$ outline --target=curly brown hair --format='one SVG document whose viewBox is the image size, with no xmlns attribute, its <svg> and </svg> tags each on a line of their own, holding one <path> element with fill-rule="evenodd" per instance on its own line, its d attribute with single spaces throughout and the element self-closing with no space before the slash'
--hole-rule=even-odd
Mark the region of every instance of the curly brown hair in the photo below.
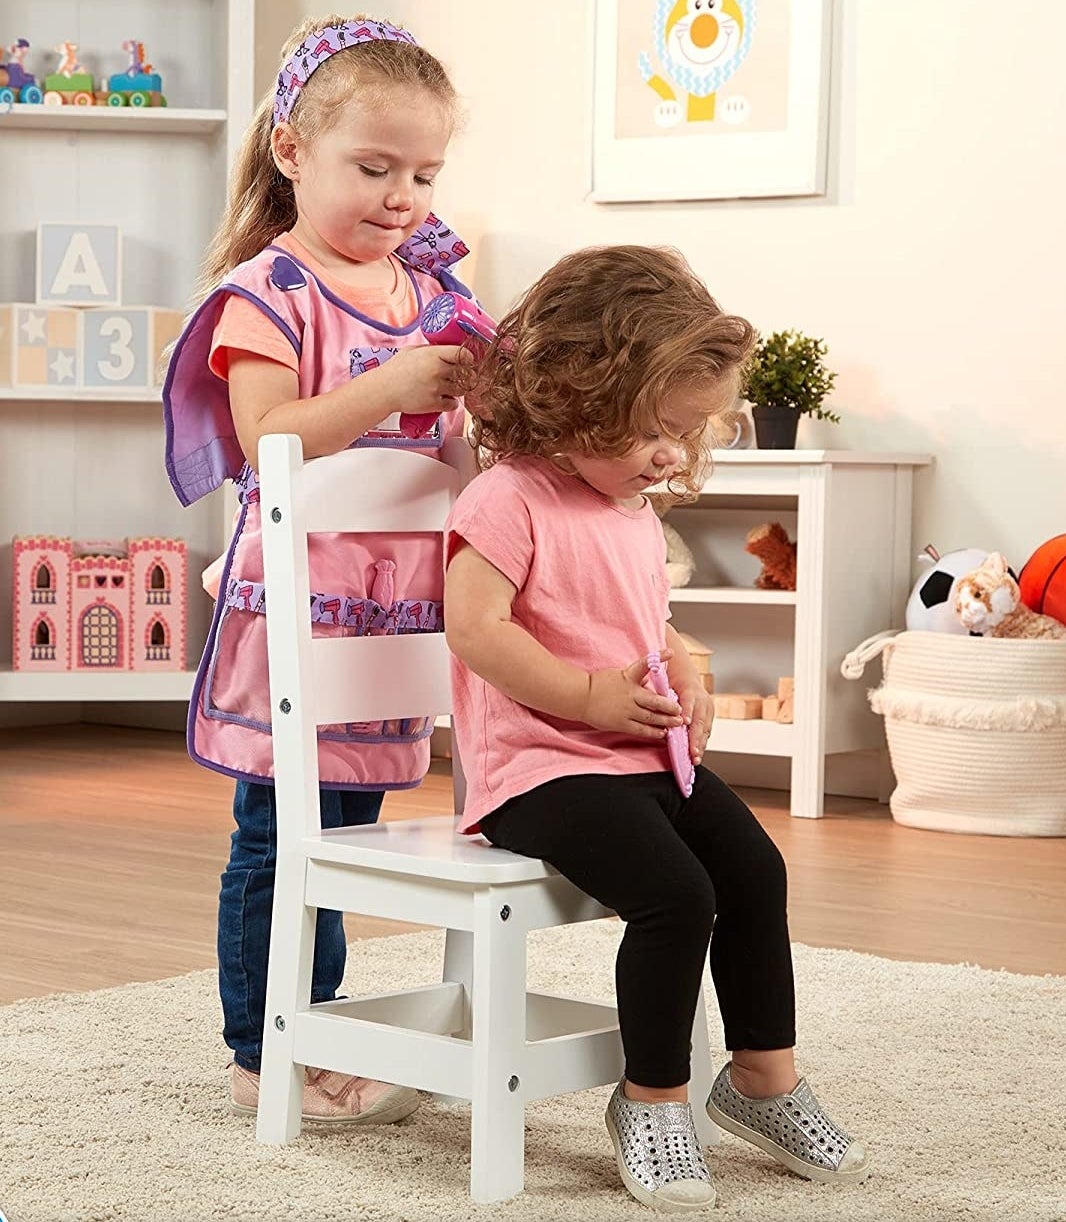
<svg viewBox="0 0 1066 1222">
<path fill-rule="evenodd" d="M 666 396 L 680 388 L 707 388 L 707 422 L 735 402 L 739 371 L 754 342 L 755 332 L 745 319 L 724 313 L 680 253 L 674 249 L 627 245 L 584 248 L 562 258 L 525 293 L 499 324 L 497 338 L 479 364 L 469 401 L 475 414 L 471 437 L 485 467 L 510 456 L 529 455 L 553 459 L 562 452 L 609 458 L 629 452 L 645 432 L 660 428 L 659 409 Z M 709 429 L 682 440 L 683 461 L 670 486 L 679 499 L 694 495 L 702 482 L 712 442 Z"/>
</svg>

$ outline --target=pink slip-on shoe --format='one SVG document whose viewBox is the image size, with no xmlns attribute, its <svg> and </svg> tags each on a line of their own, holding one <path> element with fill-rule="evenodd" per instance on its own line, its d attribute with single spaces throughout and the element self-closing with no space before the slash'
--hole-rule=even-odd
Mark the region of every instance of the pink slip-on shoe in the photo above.
<svg viewBox="0 0 1066 1222">
<path fill-rule="evenodd" d="M 305 1072 L 306 1078 L 302 1114 L 303 1121 L 324 1124 L 372 1125 L 394 1123 L 409 1115 L 419 1106 L 420 1098 L 414 1089 L 326 1070 L 308 1067 Z M 255 1114 L 258 1106 L 260 1076 L 234 1063 L 230 1067 L 231 1111 L 240 1114 Z"/>
</svg>

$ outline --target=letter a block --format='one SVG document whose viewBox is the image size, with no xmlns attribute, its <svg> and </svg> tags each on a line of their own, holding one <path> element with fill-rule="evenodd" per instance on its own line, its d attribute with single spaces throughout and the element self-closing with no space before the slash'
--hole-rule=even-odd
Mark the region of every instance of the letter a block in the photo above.
<svg viewBox="0 0 1066 1222">
<path fill-rule="evenodd" d="M 116 306 L 121 303 L 121 234 L 118 226 L 42 223 L 38 225 L 36 302 L 41 305 Z"/>
</svg>

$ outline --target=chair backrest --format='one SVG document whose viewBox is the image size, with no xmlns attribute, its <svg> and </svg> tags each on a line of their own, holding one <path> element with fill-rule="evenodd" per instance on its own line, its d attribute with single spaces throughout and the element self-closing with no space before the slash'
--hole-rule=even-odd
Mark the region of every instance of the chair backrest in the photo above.
<svg viewBox="0 0 1066 1222">
<path fill-rule="evenodd" d="M 315 834 L 319 829 L 317 726 L 326 724 L 388 720 L 451 712 L 448 651 L 443 632 L 350 637 L 312 637 L 307 536 L 318 533 L 381 533 L 440 532 L 472 461 L 469 446 L 460 439 L 446 444 L 443 462 L 422 454 L 384 448 L 352 449 L 304 463 L 301 439 L 296 435 L 278 434 L 261 438 L 259 456 L 269 675 L 280 844 L 284 822 L 294 835 Z M 282 817 L 283 811 L 303 810 L 303 828 Z"/>
</svg>

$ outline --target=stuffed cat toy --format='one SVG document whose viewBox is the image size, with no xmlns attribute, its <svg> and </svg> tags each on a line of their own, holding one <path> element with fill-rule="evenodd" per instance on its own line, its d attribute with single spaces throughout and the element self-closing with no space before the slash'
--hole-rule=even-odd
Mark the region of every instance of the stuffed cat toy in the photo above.
<svg viewBox="0 0 1066 1222">
<path fill-rule="evenodd" d="M 670 586 L 674 588 L 684 587 L 690 582 L 695 570 L 695 560 L 691 550 L 683 538 L 673 526 L 663 520 L 666 514 L 678 501 L 668 494 L 650 493 L 647 498 L 651 503 L 654 511 L 661 521 L 666 543 L 666 568 Z"/>
<path fill-rule="evenodd" d="M 962 624 L 973 635 L 1002 638 L 1066 640 L 1066 626 L 1051 617 L 1033 612 L 1021 602 L 1018 584 L 1010 574 L 1005 557 L 993 551 L 979 567 L 959 580 L 954 597 L 955 610 Z"/>
</svg>

